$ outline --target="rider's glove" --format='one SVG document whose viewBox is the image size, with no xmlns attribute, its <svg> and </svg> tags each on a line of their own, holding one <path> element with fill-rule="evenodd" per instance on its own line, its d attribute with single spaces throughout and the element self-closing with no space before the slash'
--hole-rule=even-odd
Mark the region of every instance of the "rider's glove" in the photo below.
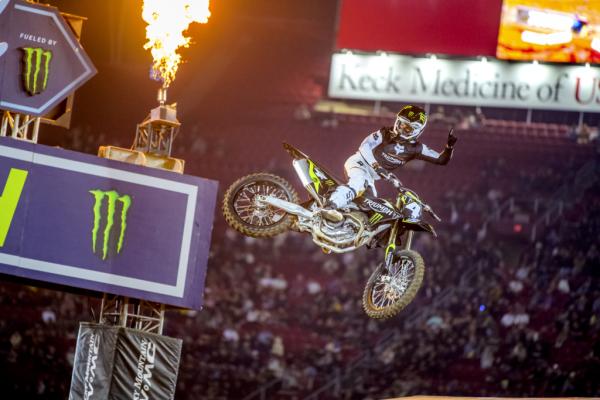
<svg viewBox="0 0 600 400">
<path fill-rule="evenodd" d="M 399 188 L 403 186 L 402 182 L 398 179 L 394 173 L 384 170 L 383 173 L 380 173 L 381 176 L 397 188 Z"/>
<path fill-rule="evenodd" d="M 451 149 L 453 148 L 458 139 L 453 133 L 453 129 L 451 129 L 448 135 L 447 143 L 447 147 Z"/>
<path fill-rule="evenodd" d="M 392 183 L 393 185 L 397 187 L 401 187 L 402 183 L 393 173 L 388 171 L 380 166 L 376 161 L 372 166 L 376 173 L 383 178 L 388 181 Z"/>
<path fill-rule="evenodd" d="M 377 174 L 385 179 L 387 179 L 389 173 L 388 172 L 388 171 L 381 167 L 377 167 L 379 168 L 375 168 L 375 170 Z"/>
<path fill-rule="evenodd" d="M 380 177 L 386 178 L 388 173 L 388 171 L 381 167 L 378 162 L 374 162 L 371 166 Z"/>
</svg>

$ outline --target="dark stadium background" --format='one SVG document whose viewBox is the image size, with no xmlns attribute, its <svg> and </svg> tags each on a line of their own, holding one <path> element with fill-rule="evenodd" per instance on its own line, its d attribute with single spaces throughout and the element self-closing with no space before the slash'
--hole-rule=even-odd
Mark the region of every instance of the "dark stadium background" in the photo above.
<svg viewBox="0 0 600 400">
<path fill-rule="evenodd" d="M 577 112 L 533 111 L 532 124 L 524 124 L 526 110 L 485 109 L 431 104 L 431 122 L 422 139 L 434 148 L 442 149 L 449 127 L 455 126 L 459 140 L 452 161 L 446 168 L 415 163 L 399 173 L 401 179 L 434 207 L 445 221 L 437 226 L 439 239 L 420 236 L 415 245 L 427 264 L 425 283 L 414 302 L 401 315 L 385 323 L 368 319 L 361 307 L 362 288 L 380 256 L 375 249 L 339 256 L 325 255 L 306 237 L 291 233 L 272 240 L 250 240 L 228 229 L 217 209 L 207 281 L 205 309 L 199 312 L 168 311 L 165 334 L 184 339 L 176 399 L 210 399 L 381 398 L 415 394 L 489 396 L 600 396 L 600 339 L 598 140 L 590 140 L 577 129 Z M 169 102 L 176 101 L 182 128 L 172 155 L 186 160 L 186 173 L 220 181 L 220 195 L 239 176 L 263 170 L 287 177 L 300 189 L 281 142 L 293 143 L 341 177 L 343 162 L 367 134 L 391 122 L 400 104 L 382 103 L 382 115 L 360 116 L 314 111 L 311 106 L 327 96 L 329 65 L 335 43 L 337 6 L 336 1 L 213 0 L 210 23 L 190 26 L 191 46 L 182 51 L 184 61 L 168 94 Z M 130 146 L 137 125 L 156 104 L 157 83 L 149 80 L 150 54 L 143 49 L 145 24 L 140 17 L 141 1 L 62 1 L 51 1 L 63 11 L 86 16 L 81 42 L 100 72 L 76 93 L 71 130 L 43 126 L 40 143 L 96 154 L 99 145 Z M 63 293 L 63 288 L 40 286 L 2 276 L 0 295 L 0 398 L 65 399 L 68 393 L 78 323 L 96 318 L 99 298 L 80 292 Z M 585 114 L 584 123 L 597 129 L 598 114 Z"/>
</svg>

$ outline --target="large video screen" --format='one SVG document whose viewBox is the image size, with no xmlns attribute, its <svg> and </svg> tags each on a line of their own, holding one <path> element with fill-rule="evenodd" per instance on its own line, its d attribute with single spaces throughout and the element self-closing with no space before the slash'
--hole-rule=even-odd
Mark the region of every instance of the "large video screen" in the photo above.
<svg viewBox="0 0 600 400">
<path fill-rule="evenodd" d="M 555 62 L 578 63 L 600 63 L 600 0 L 504 0 L 502 10 L 501 24 L 498 38 L 497 57 L 501 59 L 514 60 L 533 60 Z"/>
<path fill-rule="evenodd" d="M 336 46 L 338 50 L 345 49 L 358 50 L 368 52 L 385 51 L 419 55 L 430 53 L 460 56 L 495 56 L 502 0 L 436 0 L 420 1 L 398 0 L 341 0 L 339 12 Z"/>
</svg>

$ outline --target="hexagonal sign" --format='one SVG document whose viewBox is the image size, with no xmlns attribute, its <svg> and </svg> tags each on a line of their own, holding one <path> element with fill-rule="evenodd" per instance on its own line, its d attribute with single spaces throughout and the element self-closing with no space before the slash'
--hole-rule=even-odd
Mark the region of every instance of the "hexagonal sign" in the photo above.
<svg viewBox="0 0 600 400">
<path fill-rule="evenodd" d="M 0 109 L 35 116 L 41 116 L 68 96 L 94 75 L 97 71 L 57 8 L 27 2 L 20 0 L 0 0 Z"/>
</svg>

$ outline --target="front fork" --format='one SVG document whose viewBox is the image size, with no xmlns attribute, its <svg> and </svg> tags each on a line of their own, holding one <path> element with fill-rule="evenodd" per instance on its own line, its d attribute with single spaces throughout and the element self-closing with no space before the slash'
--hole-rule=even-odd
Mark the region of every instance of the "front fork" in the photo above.
<svg viewBox="0 0 600 400">
<path fill-rule="evenodd" d="M 388 242 L 385 253 L 385 263 L 386 267 L 390 267 L 392 265 L 394 257 L 394 252 L 396 248 L 396 240 L 398 233 L 400 222 L 400 220 L 396 220 L 393 225 L 390 232 Z M 414 233 L 412 230 L 408 230 L 404 247 L 405 250 L 410 250 Z M 396 208 L 401 208 L 402 204 L 400 196 L 398 196 L 396 203 Z"/>
</svg>

